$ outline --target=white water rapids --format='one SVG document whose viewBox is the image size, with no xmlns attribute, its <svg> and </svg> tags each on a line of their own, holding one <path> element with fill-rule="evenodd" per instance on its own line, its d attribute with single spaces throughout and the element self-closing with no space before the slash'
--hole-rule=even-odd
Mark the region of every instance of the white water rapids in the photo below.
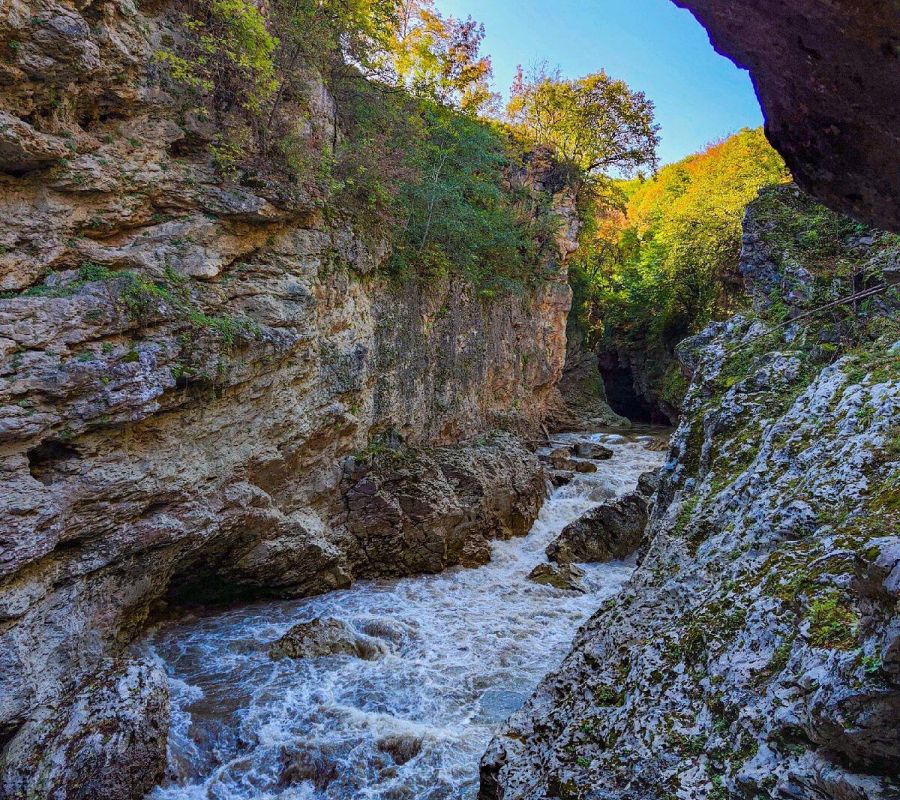
<svg viewBox="0 0 900 800">
<path fill-rule="evenodd" d="M 598 472 L 576 476 L 570 484 L 553 490 L 528 536 L 494 544 L 492 563 L 477 569 L 454 568 L 439 575 L 357 583 L 349 589 L 299 601 L 266 602 L 165 626 L 154 634 L 148 645 L 165 666 L 171 685 L 173 712 L 167 780 L 148 795 L 148 800 L 445 800 L 476 797 L 479 761 L 496 727 L 525 701 L 542 677 L 561 662 L 578 628 L 605 598 L 618 591 L 633 569 L 632 561 L 587 566 L 584 595 L 532 583 L 525 576 L 545 558 L 544 549 L 563 527 L 597 504 L 633 489 L 641 472 L 661 466 L 664 455 L 645 446 L 661 432 L 644 433 L 564 435 L 554 441 L 592 440 L 613 448 L 613 458 L 597 462 Z M 321 617 L 337 618 L 359 629 L 380 630 L 391 650 L 372 662 L 348 656 L 270 660 L 266 648 L 295 624 Z"/>
</svg>

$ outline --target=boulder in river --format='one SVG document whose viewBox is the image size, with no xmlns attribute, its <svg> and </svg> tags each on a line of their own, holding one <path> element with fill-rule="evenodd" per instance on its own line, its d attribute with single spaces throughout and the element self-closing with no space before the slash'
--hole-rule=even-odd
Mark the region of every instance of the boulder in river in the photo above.
<svg viewBox="0 0 900 800">
<path fill-rule="evenodd" d="M 567 470 L 551 470 L 549 473 L 550 480 L 553 486 L 556 487 L 566 485 L 571 482 L 574 476 L 574 472 Z"/>
<path fill-rule="evenodd" d="M 402 765 L 413 759 L 421 752 L 422 744 L 422 738 L 412 734 L 392 734 L 379 739 L 376 746 L 379 751 L 389 754 L 396 764 Z"/>
<path fill-rule="evenodd" d="M 638 484 L 635 492 L 649 499 L 652 499 L 659 485 L 659 470 L 650 470 L 643 473 L 639 476 Z"/>
<path fill-rule="evenodd" d="M 333 755 L 316 748 L 308 750 L 294 751 L 287 751 L 282 754 L 282 764 L 277 787 L 284 788 L 306 782 L 311 783 L 319 791 L 323 791 L 339 777 L 339 767 Z"/>
<path fill-rule="evenodd" d="M 597 466 L 592 461 L 579 459 L 574 462 L 576 472 L 581 473 L 592 473 L 597 472 Z"/>
<path fill-rule="evenodd" d="M 547 547 L 546 552 L 549 559 L 561 565 L 567 565 L 576 562 L 603 562 L 628 556 L 640 546 L 647 521 L 649 503 L 647 498 L 637 492 L 634 492 L 588 511 L 577 520 L 564 528 L 558 537 Z"/>
<path fill-rule="evenodd" d="M 612 458 L 613 454 L 612 450 L 602 444 L 588 441 L 578 442 L 575 446 L 575 452 L 578 457 L 597 460 L 606 460 Z"/>
<path fill-rule="evenodd" d="M 585 571 L 572 564 L 563 564 L 557 565 L 544 562 L 538 565 L 528 574 L 528 579 L 536 583 L 547 585 L 560 589 L 584 593 L 586 591 L 580 582 L 580 578 L 584 577 Z"/>
<path fill-rule="evenodd" d="M 366 660 L 374 660 L 388 651 L 387 646 L 380 640 L 357 633 L 353 628 L 343 621 L 330 618 L 297 624 L 269 647 L 269 655 L 274 660 L 285 658 L 309 658 L 334 655 L 349 655 Z"/>
<path fill-rule="evenodd" d="M 438 448 L 403 447 L 354 457 L 345 461 L 345 526 L 353 536 L 354 577 L 389 577 L 438 572 L 454 564 L 474 568 L 490 561 L 492 540 L 525 535 L 538 515 L 546 493 L 546 472 L 539 459 L 511 434 L 495 433 L 488 437 L 453 446 Z"/>
<path fill-rule="evenodd" d="M 573 452 L 571 447 L 564 446 L 560 446 L 551 451 L 546 458 L 555 470 L 574 470 L 574 461 L 572 457 Z"/>
</svg>

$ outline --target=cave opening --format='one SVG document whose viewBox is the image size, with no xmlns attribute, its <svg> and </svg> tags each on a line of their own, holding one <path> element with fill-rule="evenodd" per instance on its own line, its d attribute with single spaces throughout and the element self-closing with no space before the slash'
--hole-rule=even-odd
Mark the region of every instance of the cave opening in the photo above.
<svg viewBox="0 0 900 800">
<path fill-rule="evenodd" d="M 609 406 L 618 414 L 625 417 L 634 423 L 645 424 L 650 424 L 654 422 L 653 410 L 647 402 L 641 398 L 635 388 L 634 377 L 629 367 L 614 366 L 616 367 L 601 368 L 601 373 Z"/>
</svg>

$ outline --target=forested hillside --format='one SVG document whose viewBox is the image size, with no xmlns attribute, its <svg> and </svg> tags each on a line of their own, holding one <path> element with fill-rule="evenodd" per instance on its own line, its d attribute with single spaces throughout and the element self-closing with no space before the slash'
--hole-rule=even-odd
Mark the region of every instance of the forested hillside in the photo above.
<svg viewBox="0 0 900 800">
<path fill-rule="evenodd" d="M 745 130 L 677 163 L 663 167 L 656 175 L 612 183 L 597 203 L 595 213 L 581 235 L 583 245 L 572 267 L 571 278 L 575 293 L 573 319 L 609 366 L 625 367 L 644 404 L 674 418 L 687 385 L 671 362 L 675 345 L 713 320 L 722 319 L 748 302 L 738 268 L 741 245 L 741 226 L 746 206 L 763 187 L 790 180 L 782 160 L 766 141 L 761 130 Z"/>
<path fill-rule="evenodd" d="M 767 130 L 742 129 L 673 164 L 703 138 L 672 148 L 671 59 L 653 47 L 662 8 L 702 37 L 676 41 L 746 89 L 750 122 L 697 117 L 704 138 L 761 119 L 748 78 L 713 54 L 691 17 L 666 3 L 645 4 L 633 36 L 618 34 L 634 4 L 539 4 L 539 11 L 500 0 L 552 55 L 587 47 L 577 69 L 514 65 L 535 55 L 516 25 L 494 40 L 477 20 L 424 0 L 19 0 L 0 5 L 0 799 L 8 800 L 591 800 L 897 800 L 900 661 L 898 610 L 898 237 L 823 207 L 795 186 L 769 135 L 808 185 L 825 187 L 832 204 L 892 222 L 890 173 L 870 179 L 894 154 L 826 153 L 821 171 L 809 167 L 873 96 L 842 103 L 835 121 L 806 130 L 799 105 L 787 132 L 772 127 L 785 110 L 767 94 Z M 811 104 L 870 83 L 860 61 L 838 82 L 832 69 L 864 40 L 889 59 L 895 38 L 873 13 L 865 37 L 843 7 L 796 3 L 798 73 L 833 75 L 798 94 Z M 727 42 L 738 41 L 774 0 L 678 0 L 678 5 L 729 7 Z M 858 140 L 880 141 L 891 104 L 881 117 L 859 113 Z M 781 64 L 782 30 L 770 30 L 758 45 Z M 558 33 L 576 5 L 578 36 Z"/>
</svg>

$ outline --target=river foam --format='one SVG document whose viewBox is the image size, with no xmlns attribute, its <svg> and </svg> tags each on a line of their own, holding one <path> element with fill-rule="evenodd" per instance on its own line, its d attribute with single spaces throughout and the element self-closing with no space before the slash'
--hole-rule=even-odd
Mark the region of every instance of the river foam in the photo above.
<svg viewBox="0 0 900 800">
<path fill-rule="evenodd" d="M 641 472 L 661 466 L 664 454 L 646 448 L 650 435 L 625 434 L 561 435 L 557 440 L 602 442 L 613 449 L 613 458 L 597 462 L 598 472 L 577 476 L 569 485 L 554 489 L 528 536 L 494 544 L 492 562 L 478 569 L 455 568 L 438 575 L 358 583 L 349 589 L 299 601 L 262 603 L 165 626 L 146 645 L 165 666 L 174 702 L 167 781 L 148 795 L 150 800 L 448 800 L 476 797 L 479 760 L 496 726 L 520 706 L 540 681 L 565 655 L 579 625 L 625 582 L 633 570 L 633 560 L 586 566 L 586 595 L 535 584 L 525 577 L 544 557 L 544 549 L 564 526 L 600 502 L 633 489 Z M 390 652 L 372 662 L 346 656 L 272 661 L 267 646 L 298 622 L 334 617 L 386 642 Z"/>
</svg>

